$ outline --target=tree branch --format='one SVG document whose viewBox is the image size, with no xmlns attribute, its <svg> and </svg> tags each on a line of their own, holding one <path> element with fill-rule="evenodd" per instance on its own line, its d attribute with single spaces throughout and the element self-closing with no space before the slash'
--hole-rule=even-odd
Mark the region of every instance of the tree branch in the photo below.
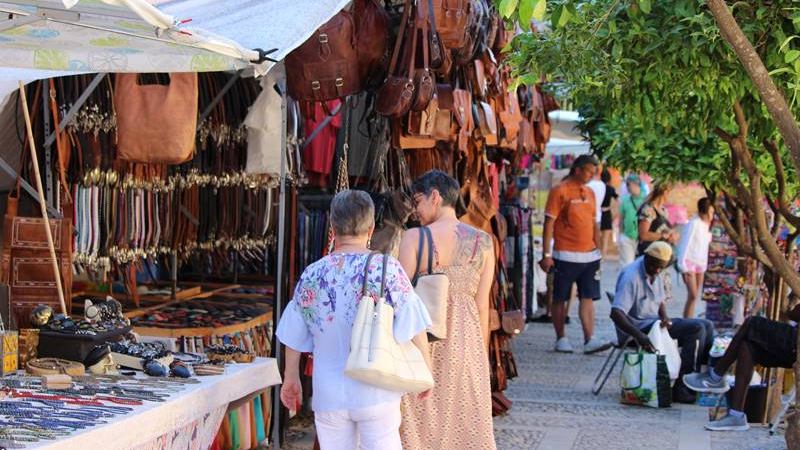
<svg viewBox="0 0 800 450">
<path fill-rule="evenodd" d="M 772 268 L 772 265 L 761 250 L 756 246 L 751 245 L 741 231 L 737 231 L 728 217 L 729 209 L 723 200 L 723 196 L 718 196 L 715 203 L 718 214 L 716 215 L 726 232 L 742 254 L 755 259 L 766 267 Z M 729 194 L 725 193 L 725 198 L 729 198 Z"/>
<path fill-rule="evenodd" d="M 734 137 L 721 128 L 719 127 L 715 127 L 714 132 L 721 139 L 725 142 L 729 144 L 733 141 Z"/>
<path fill-rule="evenodd" d="M 794 292 L 800 292 L 800 277 L 791 266 L 777 245 L 776 241 L 772 237 L 766 221 L 766 215 L 763 204 L 764 196 L 761 186 L 761 175 L 753 161 L 751 153 L 743 139 L 736 138 L 730 147 L 732 157 L 738 159 L 747 174 L 749 181 L 749 190 L 742 183 L 736 176 L 735 185 L 738 192 L 748 204 L 750 212 L 748 216 L 749 222 L 754 229 L 753 235 L 754 247 L 757 241 L 766 257 L 772 264 L 775 274 L 784 279 Z"/>
<path fill-rule="evenodd" d="M 747 120 L 743 109 L 739 100 L 736 100 L 733 105 L 734 113 L 735 120 L 739 129 L 738 135 L 737 137 L 746 142 L 749 131 L 749 124 Z"/>
<path fill-rule="evenodd" d="M 800 217 L 793 214 L 789 209 L 786 196 L 786 176 L 784 163 L 780 157 L 779 147 L 772 141 L 765 138 L 763 145 L 771 157 L 776 171 L 776 178 L 778 186 L 778 195 L 776 201 L 776 214 L 780 214 L 784 219 L 796 229 L 800 229 Z"/>
<path fill-rule="evenodd" d="M 724 39 L 729 43 L 751 79 L 758 91 L 789 149 L 795 169 L 800 174 L 800 129 L 783 95 L 778 89 L 769 74 L 763 62 L 752 45 L 742 31 L 724 0 L 707 0 L 707 5 L 717 24 Z"/>
</svg>

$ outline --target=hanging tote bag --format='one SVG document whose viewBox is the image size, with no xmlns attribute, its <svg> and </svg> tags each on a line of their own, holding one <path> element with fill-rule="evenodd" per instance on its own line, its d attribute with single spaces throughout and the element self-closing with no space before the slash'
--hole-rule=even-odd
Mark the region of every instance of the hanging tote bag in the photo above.
<svg viewBox="0 0 800 450">
<path fill-rule="evenodd" d="M 117 120 L 118 159 L 131 162 L 155 164 L 179 164 L 190 160 L 194 154 L 198 112 L 198 82 L 196 73 L 170 73 L 170 85 L 139 85 L 137 73 L 115 74 L 114 108 Z"/>
<path fill-rule="evenodd" d="M 648 353 L 641 350 L 637 352 L 625 352 L 622 371 L 620 376 L 621 396 L 621 403 L 626 404 L 644 406 L 656 408 L 671 406 L 672 401 L 669 374 L 666 362 L 665 356 L 653 353 Z"/>
<path fill-rule="evenodd" d="M 432 375 L 420 351 L 412 342 L 398 343 L 394 337 L 393 330 L 394 310 L 385 301 L 386 269 L 389 255 L 383 254 L 381 285 L 377 301 L 370 296 L 367 290 L 367 280 L 371 260 L 377 253 L 371 253 L 365 265 L 361 299 L 359 303 L 350 343 L 351 347 L 345 368 L 345 374 L 351 378 L 387 390 L 413 393 L 425 391 L 433 387 L 434 383 Z"/>
<path fill-rule="evenodd" d="M 422 300 L 428 310 L 432 323 L 428 334 L 429 340 L 433 341 L 445 339 L 447 334 L 447 306 L 449 291 L 449 279 L 445 273 L 433 273 L 433 254 L 434 250 L 431 230 L 427 227 L 421 227 L 418 248 L 416 270 L 412 280 L 415 291 Z M 428 261 L 427 268 L 428 274 L 420 275 L 422 257 L 426 241 L 428 250 Z"/>
</svg>

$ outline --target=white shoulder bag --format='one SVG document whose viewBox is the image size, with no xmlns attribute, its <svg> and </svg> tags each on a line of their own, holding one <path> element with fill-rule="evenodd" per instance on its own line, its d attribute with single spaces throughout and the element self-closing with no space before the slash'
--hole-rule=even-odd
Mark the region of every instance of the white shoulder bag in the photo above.
<svg viewBox="0 0 800 450">
<path fill-rule="evenodd" d="M 431 318 L 432 324 L 429 330 L 429 340 L 433 341 L 445 339 L 447 335 L 447 310 L 449 291 L 449 279 L 445 273 L 433 273 L 433 257 L 434 249 L 431 231 L 428 227 L 421 227 L 418 248 L 416 270 L 412 281 L 415 291 L 425 305 Z M 426 240 L 428 249 L 428 263 L 427 268 L 428 274 L 420 275 L 422 256 Z"/>
<path fill-rule="evenodd" d="M 364 271 L 364 279 L 361 298 L 352 331 L 350 352 L 345 367 L 345 374 L 350 378 L 388 390 L 413 393 L 427 390 L 433 387 L 434 383 L 432 375 L 419 349 L 411 342 L 400 344 L 395 338 L 393 332 L 394 311 L 392 307 L 386 303 L 385 295 L 386 273 L 388 255 L 384 254 L 379 298 L 376 303 L 367 293 L 367 278 L 372 257 L 379 253 L 373 253 L 368 256 Z"/>
</svg>

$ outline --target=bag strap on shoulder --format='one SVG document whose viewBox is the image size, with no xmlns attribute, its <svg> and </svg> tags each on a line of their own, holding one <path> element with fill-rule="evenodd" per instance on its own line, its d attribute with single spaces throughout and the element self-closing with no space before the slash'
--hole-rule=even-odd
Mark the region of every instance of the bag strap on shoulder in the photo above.
<svg viewBox="0 0 800 450">
<path fill-rule="evenodd" d="M 382 267 L 381 284 L 379 294 L 379 298 L 385 298 L 386 275 L 387 275 L 388 260 L 389 256 L 386 252 L 383 256 Z"/>
<path fill-rule="evenodd" d="M 428 263 L 427 267 L 428 273 L 432 273 L 433 269 L 433 240 L 431 231 L 428 227 L 422 226 L 420 228 L 419 235 L 417 256 L 415 273 L 412 279 L 412 286 L 416 287 L 421 271 L 421 265 L 423 252 L 425 248 L 425 243 L 427 240 L 428 250 Z"/>
<path fill-rule="evenodd" d="M 370 265 L 373 257 L 379 254 L 379 252 L 371 252 L 368 256 L 364 268 L 363 275 L 363 280 L 361 293 L 362 297 L 367 295 L 367 288 L 369 271 Z"/>
</svg>

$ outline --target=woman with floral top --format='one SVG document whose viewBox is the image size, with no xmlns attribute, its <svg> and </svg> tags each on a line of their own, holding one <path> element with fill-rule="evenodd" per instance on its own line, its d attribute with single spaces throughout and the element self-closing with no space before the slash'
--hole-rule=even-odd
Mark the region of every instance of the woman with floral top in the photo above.
<svg viewBox="0 0 800 450">
<path fill-rule="evenodd" d="M 393 450 L 402 448 L 399 431 L 401 420 L 400 404 L 401 394 L 345 377 L 344 370 L 350 349 L 350 339 L 361 293 L 365 268 L 370 252 L 368 245 L 374 229 L 374 206 L 368 194 L 361 191 L 346 190 L 337 194 L 331 202 L 330 219 L 335 235 L 334 251 L 308 267 L 301 276 L 292 299 L 285 310 L 277 329 L 277 337 L 286 347 L 286 367 L 280 396 L 284 406 L 295 411 L 302 398 L 299 370 L 300 352 L 312 352 L 314 357 L 313 394 L 312 407 L 315 413 L 316 431 L 322 450 L 359 449 Z M 426 332 L 431 323 L 429 315 L 420 298 L 415 294 L 408 277 L 398 261 L 389 256 L 386 269 L 386 300 L 394 309 L 393 337 L 400 343 L 411 341 L 419 348 L 430 367 L 430 356 Z M 380 288 L 384 258 L 372 258 L 367 277 L 367 291 L 377 296 Z M 422 399 L 431 395 L 429 391 L 417 395 Z"/>
</svg>

